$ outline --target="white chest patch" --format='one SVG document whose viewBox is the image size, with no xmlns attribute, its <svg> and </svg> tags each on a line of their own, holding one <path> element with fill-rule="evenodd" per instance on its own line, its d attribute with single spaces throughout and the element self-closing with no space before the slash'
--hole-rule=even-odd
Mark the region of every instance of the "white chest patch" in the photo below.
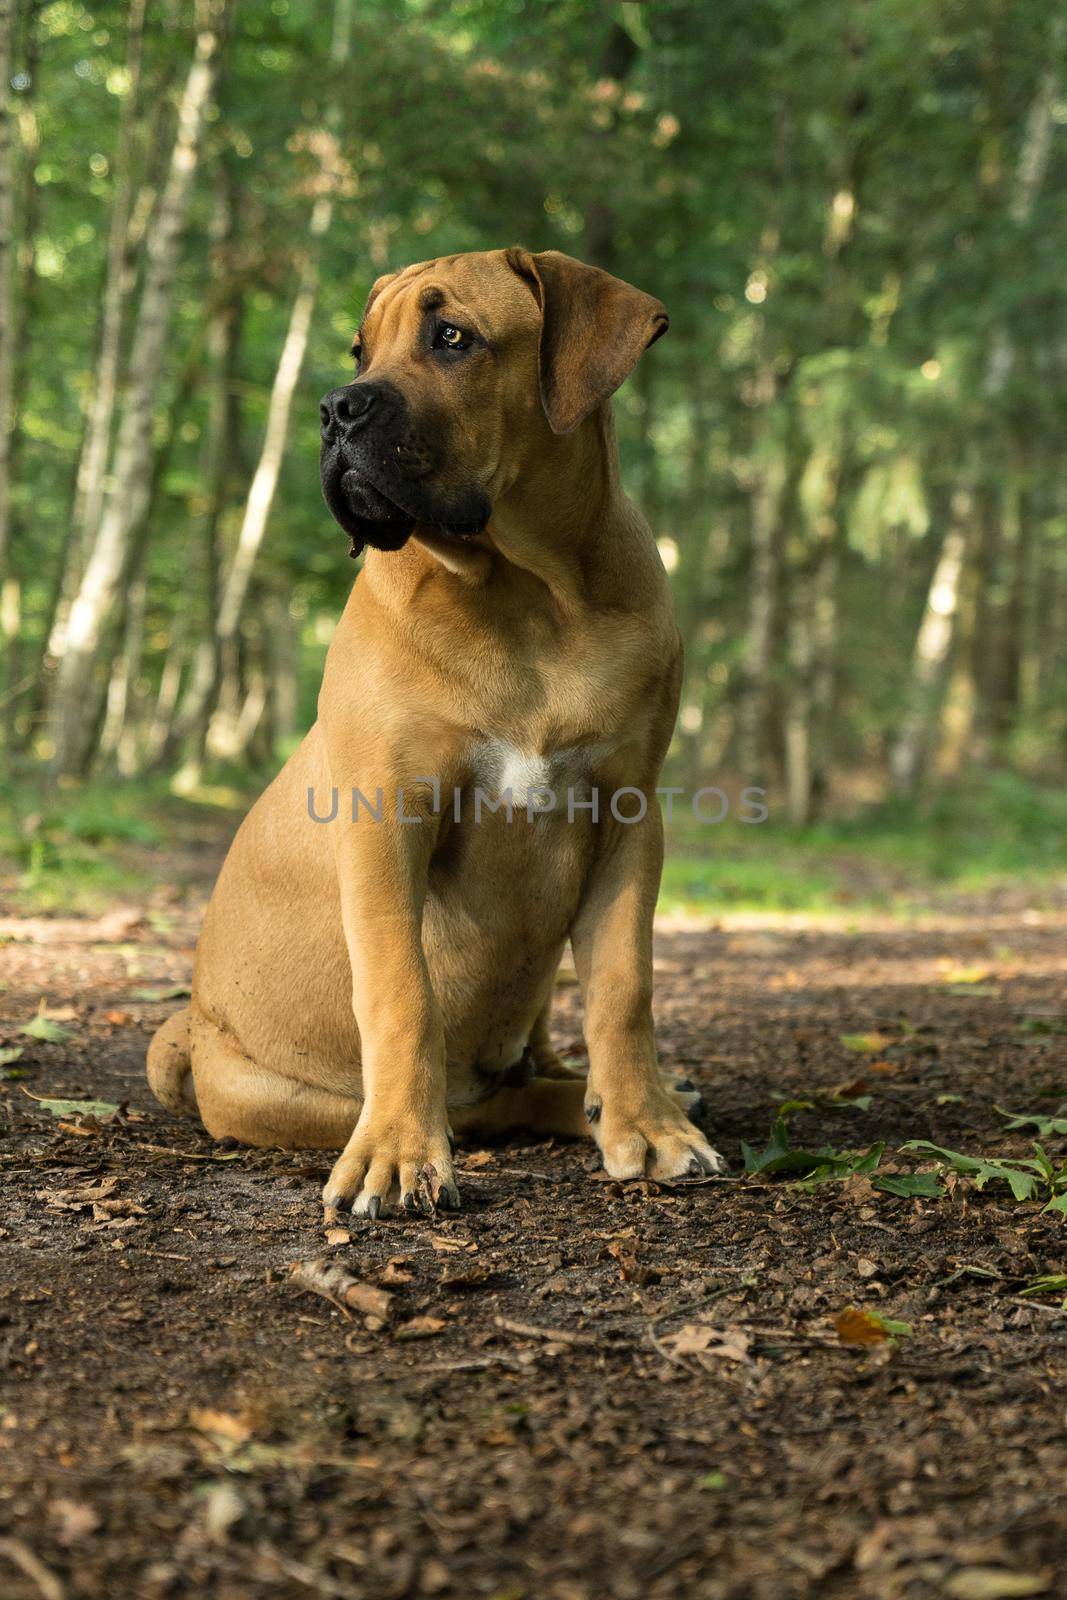
<svg viewBox="0 0 1067 1600">
<path fill-rule="evenodd" d="M 493 797 L 510 792 L 513 806 L 524 807 L 550 790 L 559 800 L 564 800 L 568 789 L 577 790 L 587 785 L 595 763 L 611 751 L 612 745 L 603 741 L 571 746 L 549 753 L 525 750 L 507 741 L 493 738 L 479 745 L 475 753 L 475 781 L 478 787 Z"/>
</svg>

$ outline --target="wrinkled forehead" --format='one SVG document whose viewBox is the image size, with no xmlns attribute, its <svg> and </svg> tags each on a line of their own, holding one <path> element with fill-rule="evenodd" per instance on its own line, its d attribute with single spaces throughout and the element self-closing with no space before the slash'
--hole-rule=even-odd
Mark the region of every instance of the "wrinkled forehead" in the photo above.
<svg viewBox="0 0 1067 1600">
<path fill-rule="evenodd" d="M 372 288 L 360 327 L 360 337 L 381 340 L 408 333 L 435 312 L 445 320 L 452 316 L 491 342 L 518 326 L 537 323 L 537 310 L 529 292 L 509 266 L 503 250 L 490 252 L 458 254 L 415 264 L 380 280 Z"/>
</svg>

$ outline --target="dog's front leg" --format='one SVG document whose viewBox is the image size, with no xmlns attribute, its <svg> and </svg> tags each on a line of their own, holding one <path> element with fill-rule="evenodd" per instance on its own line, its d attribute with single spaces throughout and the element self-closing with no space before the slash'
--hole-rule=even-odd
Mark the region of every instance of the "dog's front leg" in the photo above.
<svg viewBox="0 0 1067 1600">
<path fill-rule="evenodd" d="M 394 812 L 390 810 L 393 794 L 387 794 L 380 822 L 367 814 L 337 832 L 336 857 L 344 931 L 352 972 L 352 1002 L 361 1042 L 363 1106 L 359 1120 L 325 1187 L 324 1204 L 334 1206 L 351 1201 L 353 1211 L 375 1217 L 395 1192 L 403 1209 L 418 1210 L 421 1201 L 453 1209 L 460 1204 L 452 1164 L 446 1109 L 446 1070 L 443 1028 L 422 945 L 422 918 L 428 867 L 438 827 L 427 794 L 409 788 Z"/>
<path fill-rule="evenodd" d="M 585 1111 L 609 1174 L 620 1179 L 648 1175 L 666 1180 L 725 1171 L 725 1163 L 686 1116 L 678 1097 L 661 1078 L 657 1063 L 652 1016 L 652 932 L 663 859 L 662 821 L 653 796 L 646 817 L 632 823 L 604 822 L 600 850 L 572 932 L 572 946 L 583 999 L 590 1066 Z"/>
</svg>

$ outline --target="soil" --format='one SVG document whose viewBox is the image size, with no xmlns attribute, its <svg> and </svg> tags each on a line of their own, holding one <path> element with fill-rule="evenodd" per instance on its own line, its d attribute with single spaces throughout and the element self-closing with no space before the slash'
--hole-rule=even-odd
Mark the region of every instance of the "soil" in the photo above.
<svg viewBox="0 0 1067 1600">
<path fill-rule="evenodd" d="M 972 1154 L 1027 1156 L 1031 1146 L 998 1109 L 1054 1115 L 1067 1097 L 1067 900 L 1028 909 L 1024 895 L 952 903 L 907 926 L 871 919 L 852 927 L 665 924 L 658 937 L 657 1010 L 662 1061 L 699 1083 L 732 1179 L 673 1188 L 607 1181 L 591 1147 L 525 1140 L 460 1149 L 461 1215 L 344 1222 L 326 1237 L 318 1196 L 330 1163 L 318 1155 L 228 1150 L 154 1104 L 142 1076 L 147 1039 L 178 998 L 144 998 L 185 986 L 213 859 L 206 855 L 187 882 L 99 918 L 6 919 L 0 1043 L 24 1050 L 0 1086 L 0 1593 L 14 1600 L 68 1597 L 489 1596 L 499 1600 L 854 1597 L 1065 1595 L 1067 1318 L 1061 1293 L 1023 1294 L 1038 1276 L 1065 1272 L 1065 1218 L 957 1180 L 940 1199 L 893 1197 L 860 1175 L 807 1190 L 741 1176 L 740 1140 L 761 1150 L 782 1101 L 809 1101 L 789 1122 L 795 1142 L 858 1150 L 884 1139 L 883 1169 L 914 1170 L 898 1146 L 917 1137 Z M 291 1280 L 290 1265 L 327 1256 L 363 1285 L 345 1310 Z M 554 1029 L 561 1049 L 581 1057 L 578 990 L 561 982 Z M 867 1318 L 851 1319 L 870 1344 L 843 1343 L 838 1318 L 851 1306 L 911 1327 L 891 1338 Z M 49 1043 L 18 1032 L 42 1002 L 69 1038 Z M 53 1114 L 31 1095 L 117 1103 L 118 1112 Z"/>
</svg>

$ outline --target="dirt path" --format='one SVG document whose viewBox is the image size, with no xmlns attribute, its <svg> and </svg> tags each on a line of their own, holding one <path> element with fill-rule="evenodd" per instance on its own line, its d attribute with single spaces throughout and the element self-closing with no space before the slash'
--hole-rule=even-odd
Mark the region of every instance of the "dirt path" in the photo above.
<svg viewBox="0 0 1067 1600">
<path fill-rule="evenodd" d="M 1065 1219 L 960 1182 L 940 1199 L 895 1198 L 861 1176 L 806 1191 L 753 1179 L 671 1190 L 606 1181 L 588 1148 L 519 1143 L 460 1152 L 465 1211 L 458 1218 L 350 1223 L 350 1238 L 326 1244 L 316 1196 L 328 1166 L 317 1158 L 226 1150 L 156 1108 L 142 1080 L 145 1041 L 176 999 L 145 999 L 187 983 L 200 894 L 97 921 L 5 922 L 0 1043 L 24 1050 L 0 1092 L 0 1594 L 21 1597 L 484 1595 L 509 1600 L 954 1596 L 1065 1595 L 1065 1316 L 1061 1294 L 1021 1295 L 1039 1275 L 1066 1272 Z M 718 1142 L 739 1174 L 741 1139 L 762 1150 L 775 1109 L 787 1099 L 815 1102 L 790 1118 L 794 1142 L 852 1149 L 922 1138 L 974 1153 L 1027 1155 L 1030 1144 L 995 1107 L 1053 1116 L 1067 1098 L 1067 915 L 985 907 L 916 929 L 663 929 L 659 939 L 658 1010 L 663 1059 L 704 1086 Z M 392 1297 L 350 1317 L 287 1281 L 287 1264 L 326 1253 Z M 853 1305 L 911 1325 L 911 1334 L 869 1346 L 841 1344 L 834 1319 Z M 117 1115 L 55 1117 L 23 1093 L 121 1103 Z M 43 997 L 69 1039 L 51 1044 L 18 1033 Z M 559 987 L 558 1042 L 580 1055 L 577 994 Z M 848 1049 L 840 1036 L 873 1034 L 873 1050 Z M 866 1109 L 833 1104 L 843 1085 Z"/>
</svg>

